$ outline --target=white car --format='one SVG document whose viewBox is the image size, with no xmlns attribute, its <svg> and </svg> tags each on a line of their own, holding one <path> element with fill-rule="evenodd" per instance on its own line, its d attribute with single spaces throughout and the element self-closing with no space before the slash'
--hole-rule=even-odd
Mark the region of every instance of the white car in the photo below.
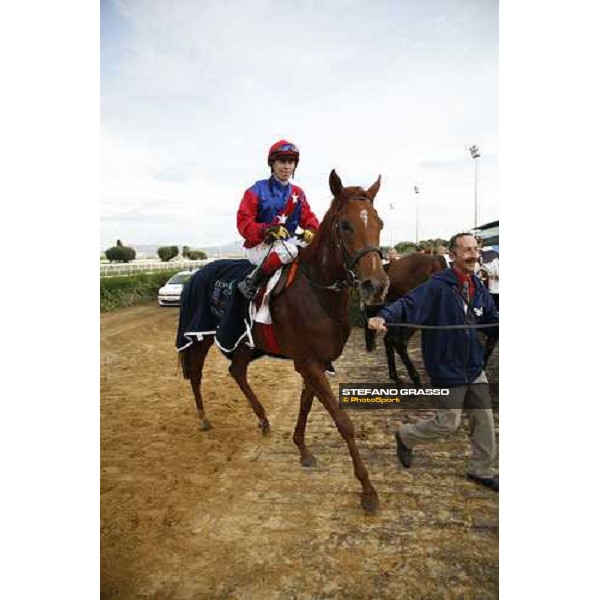
<svg viewBox="0 0 600 600">
<path fill-rule="evenodd" d="M 164 286 L 159 289 L 158 294 L 158 302 L 159 306 L 179 306 L 181 295 L 185 281 L 186 283 L 195 271 L 180 271 L 171 277 Z"/>
</svg>

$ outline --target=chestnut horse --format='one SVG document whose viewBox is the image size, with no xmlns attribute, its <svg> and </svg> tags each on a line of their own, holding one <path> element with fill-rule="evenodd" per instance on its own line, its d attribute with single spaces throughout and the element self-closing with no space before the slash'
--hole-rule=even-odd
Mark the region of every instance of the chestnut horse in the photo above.
<svg viewBox="0 0 600 600">
<path fill-rule="evenodd" d="M 293 439 L 299 450 L 301 464 L 306 467 L 316 466 L 316 460 L 305 444 L 305 426 L 315 395 L 329 413 L 349 449 L 355 473 L 362 486 L 361 504 L 366 512 L 375 512 L 379 504 L 378 496 L 371 482 L 355 441 L 353 424 L 346 411 L 339 410 L 337 394 L 332 391 L 325 373 L 325 367 L 340 356 L 350 334 L 349 306 L 350 288 L 357 287 L 364 305 L 381 304 L 387 291 L 389 280 L 382 266 L 379 239 L 383 223 L 372 204 L 380 186 L 381 177 L 367 190 L 360 187 L 344 187 L 334 169 L 329 176 L 329 185 L 334 197 L 311 244 L 299 250 L 297 275 L 290 286 L 271 299 L 270 308 L 275 334 L 283 355 L 293 360 L 295 369 L 303 379 L 299 413 Z M 200 389 L 204 360 L 215 336 L 205 336 L 203 340 L 195 342 L 179 354 L 184 377 L 190 380 L 203 430 L 210 428 L 204 411 Z M 268 433 L 270 427 L 264 408 L 252 390 L 247 380 L 248 365 L 255 351 L 241 343 L 233 353 L 229 370 L 253 408 L 263 432 Z M 266 347 L 257 328 L 252 331 L 257 349 Z"/>
<path fill-rule="evenodd" d="M 396 260 L 391 260 L 386 269 L 390 282 L 388 293 L 385 300 L 387 304 L 400 298 L 419 285 L 425 282 L 435 273 L 444 270 L 449 266 L 443 256 L 438 256 L 413 253 Z M 384 337 L 384 344 L 388 366 L 389 378 L 402 385 L 402 381 L 396 370 L 395 351 L 399 354 L 415 386 L 421 386 L 420 377 L 408 353 L 408 344 L 417 329 L 405 327 L 389 328 Z M 498 337 L 491 331 L 486 337 L 484 356 L 484 370 L 487 365 L 490 357 L 497 343 Z M 370 352 L 376 348 L 376 332 L 369 329 L 365 321 L 365 335 L 366 349 Z M 381 307 L 367 306 L 364 311 L 367 318 L 375 316 Z"/>
</svg>

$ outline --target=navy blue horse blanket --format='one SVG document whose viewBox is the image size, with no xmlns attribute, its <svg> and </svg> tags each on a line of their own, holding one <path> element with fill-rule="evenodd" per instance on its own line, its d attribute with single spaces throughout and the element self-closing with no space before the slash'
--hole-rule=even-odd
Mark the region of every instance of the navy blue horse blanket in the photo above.
<svg viewBox="0 0 600 600">
<path fill-rule="evenodd" d="M 176 345 L 178 351 L 182 351 L 196 340 L 201 340 L 208 335 L 214 335 L 218 346 L 227 355 L 233 352 L 240 342 L 246 338 L 251 341 L 251 320 L 249 314 L 249 303 L 237 289 L 237 283 L 248 275 L 255 268 L 248 260 L 218 260 L 208 264 L 195 273 L 185 285 L 182 291 L 179 322 Z"/>
</svg>

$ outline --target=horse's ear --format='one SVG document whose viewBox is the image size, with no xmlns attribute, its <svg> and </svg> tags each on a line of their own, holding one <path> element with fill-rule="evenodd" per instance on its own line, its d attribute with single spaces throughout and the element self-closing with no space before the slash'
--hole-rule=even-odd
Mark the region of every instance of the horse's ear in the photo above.
<svg viewBox="0 0 600 600">
<path fill-rule="evenodd" d="M 378 178 L 376 181 L 367 191 L 368 194 L 371 199 L 372 203 L 373 202 L 375 197 L 379 190 L 381 182 L 381 176 L 380 174 Z"/>
<path fill-rule="evenodd" d="M 336 198 L 340 195 L 343 190 L 343 186 L 340 178 L 336 172 L 334 168 L 330 174 L 329 181 L 330 189 L 332 193 Z"/>
</svg>

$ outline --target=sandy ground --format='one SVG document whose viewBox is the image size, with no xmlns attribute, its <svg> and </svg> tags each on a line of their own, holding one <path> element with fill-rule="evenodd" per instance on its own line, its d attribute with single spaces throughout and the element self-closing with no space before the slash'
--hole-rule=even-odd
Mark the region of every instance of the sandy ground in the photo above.
<svg viewBox="0 0 600 600">
<path fill-rule="evenodd" d="M 243 599 L 342 598 L 496 598 L 498 594 L 498 496 L 464 480 L 468 444 L 466 427 L 448 441 L 420 448 L 410 472 L 398 467 L 392 433 L 401 421 L 416 420 L 425 413 L 407 409 L 351 412 L 361 451 L 383 505 L 377 517 L 365 516 L 359 507 L 359 482 L 354 478 L 347 448 L 324 409 L 315 401 L 307 429 L 307 442 L 320 464 L 314 469 L 301 468 L 291 437 L 296 420 L 301 383 L 290 362 L 264 358 L 250 366 L 250 381 L 268 412 L 274 433 L 264 438 L 257 429 L 255 415 L 227 371 L 228 362 L 213 346 L 207 359 L 203 386 L 206 412 L 215 429 L 200 433 L 189 383 L 176 374 L 175 337 L 179 310 L 145 305 L 101 316 L 101 598 L 239 598 Z M 331 380 L 335 390 L 339 381 L 377 381 L 388 384 L 383 349 L 371 355 L 364 351 L 361 330 L 355 330 Z M 413 339 L 410 350 L 418 369 L 422 371 L 418 338 Z M 495 353 L 492 372 L 498 367 Z"/>
</svg>

